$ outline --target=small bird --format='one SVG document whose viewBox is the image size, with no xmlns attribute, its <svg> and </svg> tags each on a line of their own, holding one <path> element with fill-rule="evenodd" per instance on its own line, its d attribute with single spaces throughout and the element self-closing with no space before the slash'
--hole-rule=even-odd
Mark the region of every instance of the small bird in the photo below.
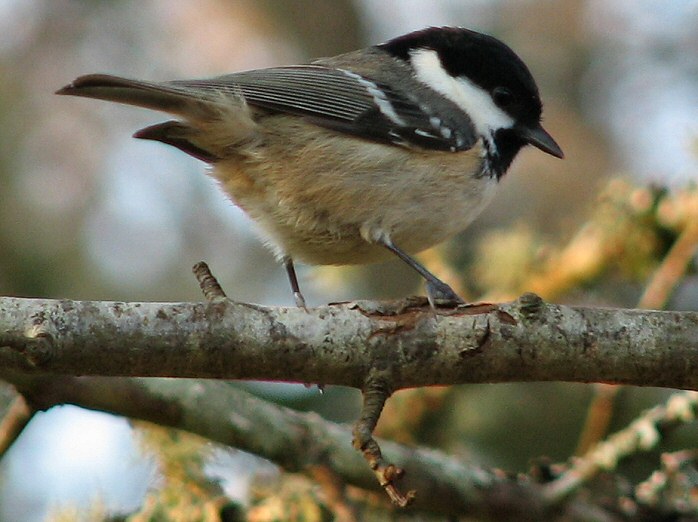
<svg viewBox="0 0 698 522">
<path fill-rule="evenodd" d="M 239 72 L 209 79 L 150 82 L 99 74 L 81 76 L 56 93 L 95 98 L 167 112 L 179 118 L 139 130 L 133 137 L 163 142 L 211 165 L 210 172 L 230 198 L 258 224 L 263 235 L 287 271 L 297 306 L 306 307 L 294 269 L 294 260 L 317 265 L 368 264 L 397 256 L 424 277 L 430 304 L 454 306 L 464 302 L 455 292 L 411 256 L 462 231 L 485 207 L 519 150 L 528 144 L 561 159 L 563 151 L 541 125 L 542 104 L 535 81 L 525 64 L 509 47 L 496 38 L 463 28 L 433 27 L 400 36 L 385 43 L 303 65 L 285 66 Z"/>
</svg>

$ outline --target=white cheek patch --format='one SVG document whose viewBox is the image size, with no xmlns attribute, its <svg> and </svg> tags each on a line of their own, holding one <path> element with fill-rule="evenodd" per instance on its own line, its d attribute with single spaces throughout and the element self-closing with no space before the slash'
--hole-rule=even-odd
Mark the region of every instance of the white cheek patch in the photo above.
<svg viewBox="0 0 698 522">
<path fill-rule="evenodd" d="M 471 119 L 479 135 L 489 137 L 494 130 L 513 127 L 514 121 L 509 115 L 496 106 L 489 93 L 466 78 L 451 76 L 443 67 L 436 51 L 427 49 L 418 49 L 411 53 L 410 60 L 417 79 L 458 105 Z"/>
</svg>

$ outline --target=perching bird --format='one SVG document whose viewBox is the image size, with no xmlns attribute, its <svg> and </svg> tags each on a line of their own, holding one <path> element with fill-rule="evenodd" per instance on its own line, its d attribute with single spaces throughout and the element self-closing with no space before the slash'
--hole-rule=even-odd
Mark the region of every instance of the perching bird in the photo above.
<svg viewBox="0 0 698 522">
<path fill-rule="evenodd" d="M 413 32 L 382 44 L 306 64 L 240 72 L 205 80 L 149 82 L 98 74 L 82 76 L 57 93 L 115 101 L 170 113 L 179 118 L 139 130 L 134 137 L 159 141 L 175 147 L 211 165 L 211 173 L 231 199 L 253 219 L 287 270 L 297 305 L 306 306 L 295 275 L 294 260 L 320 265 L 367 264 L 397 255 L 425 279 L 430 303 L 452 304 L 463 302 L 454 291 L 411 256 L 460 232 L 482 211 L 519 150 L 528 143 L 551 155 L 562 158 L 562 150 L 540 124 L 542 106 L 534 79 L 525 64 L 508 46 L 493 37 L 462 28 L 443 27 Z"/>
</svg>

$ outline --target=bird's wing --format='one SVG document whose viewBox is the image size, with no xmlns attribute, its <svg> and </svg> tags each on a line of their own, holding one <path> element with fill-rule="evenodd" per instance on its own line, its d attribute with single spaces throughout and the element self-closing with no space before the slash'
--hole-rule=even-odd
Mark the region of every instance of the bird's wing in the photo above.
<svg viewBox="0 0 698 522">
<path fill-rule="evenodd" d="M 430 113 L 407 93 L 400 91 L 348 70 L 317 65 L 305 65 L 271 68 L 241 72 L 205 80 L 192 80 L 165 82 L 173 90 L 195 91 L 204 97 L 221 93 L 233 96 L 242 96 L 250 105 L 274 112 L 289 113 L 299 115 L 320 126 L 375 141 L 423 149 L 449 151 L 458 151 L 470 149 L 476 141 L 472 125 L 449 125 L 438 116 Z"/>
</svg>

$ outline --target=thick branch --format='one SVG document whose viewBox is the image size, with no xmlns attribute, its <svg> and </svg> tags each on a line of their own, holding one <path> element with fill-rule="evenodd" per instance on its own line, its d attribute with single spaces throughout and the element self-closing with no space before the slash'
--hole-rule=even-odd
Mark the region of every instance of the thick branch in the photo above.
<svg viewBox="0 0 698 522">
<path fill-rule="evenodd" d="M 227 301 L 208 303 L 127 303 L 5 298 L 0 299 L 0 368 L 18 372 L 106 376 L 156 376 L 293 381 L 361 387 L 371 368 L 391 368 L 391 388 L 481 382 L 544 381 L 607 382 L 646 386 L 661 386 L 698 390 L 698 313 L 567 307 L 545 303 L 528 293 L 512 304 L 474 306 L 435 315 L 427 306 L 387 305 L 372 303 L 346 303 L 303 311 L 295 308 L 270 308 Z"/>
</svg>

